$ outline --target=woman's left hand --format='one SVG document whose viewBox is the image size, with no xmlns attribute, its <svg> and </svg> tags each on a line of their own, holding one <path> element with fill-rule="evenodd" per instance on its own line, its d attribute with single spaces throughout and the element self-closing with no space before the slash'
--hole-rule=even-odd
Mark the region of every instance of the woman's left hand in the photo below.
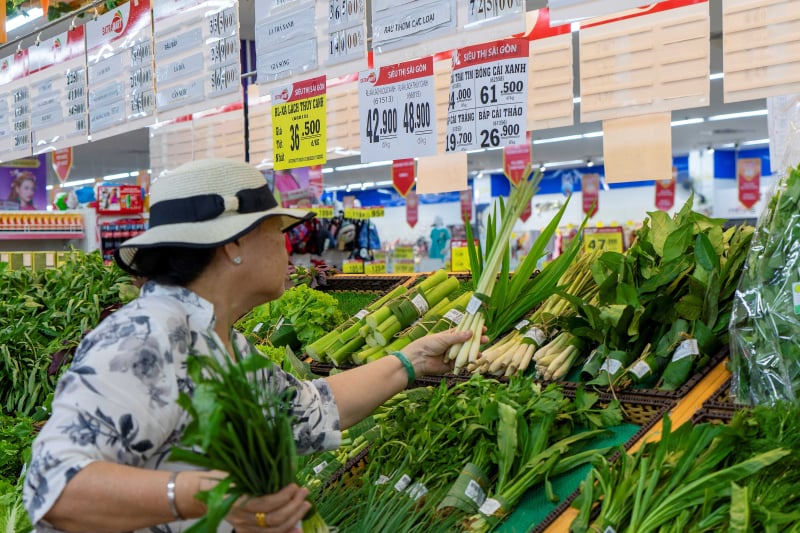
<svg viewBox="0 0 800 533">
<path fill-rule="evenodd" d="M 472 331 L 458 331 L 452 329 L 447 331 L 423 337 L 408 344 L 402 351 L 413 365 L 417 376 L 432 375 L 441 375 L 452 371 L 453 362 L 445 361 L 444 357 L 447 351 L 452 345 L 464 343 L 472 337 Z M 481 338 L 481 344 L 489 341 L 485 336 Z"/>
</svg>

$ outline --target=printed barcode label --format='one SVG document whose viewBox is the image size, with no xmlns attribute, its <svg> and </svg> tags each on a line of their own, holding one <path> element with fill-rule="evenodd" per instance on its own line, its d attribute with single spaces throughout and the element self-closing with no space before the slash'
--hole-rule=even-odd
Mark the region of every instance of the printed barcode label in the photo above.
<svg viewBox="0 0 800 533">
<path fill-rule="evenodd" d="M 457 326 L 462 321 L 464 317 L 464 313 L 463 313 L 456 309 L 450 309 L 444 316 L 445 319 L 449 320 L 452 324 Z"/>
<path fill-rule="evenodd" d="M 407 488 L 411 481 L 411 478 L 405 473 L 397 482 L 394 486 L 394 489 L 399 492 L 403 492 Z"/>
<path fill-rule="evenodd" d="M 500 509 L 501 505 L 499 501 L 495 499 L 491 498 L 487 498 L 484 502 L 479 508 L 479 512 L 487 516 L 491 516 Z"/>
<path fill-rule="evenodd" d="M 390 479 L 389 477 L 384 475 L 380 475 L 378 479 L 375 481 L 375 485 L 384 485 L 388 483 Z"/>
<path fill-rule="evenodd" d="M 315 475 L 318 475 L 327 467 L 328 463 L 327 461 L 323 461 L 316 465 L 313 469 Z"/>
<path fill-rule="evenodd" d="M 422 295 L 418 294 L 411 300 L 412 305 L 416 308 L 420 316 L 425 314 L 429 309 L 428 303 Z"/>
<path fill-rule="evenodd" d="M 525 319 L 523 319 L 515 325 L 514 329 L 518 331 L 522 329 L 530 324 L 529 320 Z"/>
<path fill-rule="evenodd" d="M 475 503 L 476 505 L 480 506 L 486 501 L 486 496 L 483 490 L 478 483 L 473 480 L 470 480 L 465 490 L 465 495 Z"/>
<path fill-rule="evenodd" d="M 523 337 L 533 340 L 537 345 L 542 346 L 546 340 L 546 336 L 544 332 L 540 329 L 536 327 L 532 327 L 524 333 Z"/>
<path fill-rule="evenodd" d="M 469 301 L 466 309 L 468 314 L 473 315 L 477 313 L 480 308 L 482 304 L 481 300 L 475 296 L 472 296 Z"/>
<path fill-rule="evenodd" d="M 264 323 L 263 322 L 259 322 L 252 330 L 253 333 L 257 333 L 261 330 L 264 325 Z"/>
<path fill-rule="evenodd" d="M 613 375 L 617 373 L 620 369 L 622 367 L 622 363 L 618 360 L 607 358 L 601 366 L 599 370 L 606 370 L 609 374 Z"/>
<path fill-rule="evenodd" d="M 641 360 L 635 363 L 630 369 L 630 372 L 636 376 L 640 379 L 644 376 L 652 372 L 651 368 L 645 361 Z"/>
<path fill-rule="evenodd" d="M 428 489 L 420 482 L 416 482 L 410 486 L 408 490 L 408 496 L 415 501 L 424 496 L 428 493 Z"/>
<path fill-rule="evenodd" d="M 793 283 L 791 288 L 793 301 L 794 311 L 795 314 L 800 314 L 800 282 L 795 282 L 797 283 Z"/>
<path fill-rule="evenodd" d="M 672 359 L 672 361 L 678 361 L 684 358 L 689 357 L 695 355 L 699 355 L 699 349 L 698 344 L 696 339 L 687 339 L 680 344 L 676 349 Z"/>
<path fill-rule="evenodd" d="M 356 320 L 359 320 L 365 317 L 370 313 L 367 309 L 363 309 L 359 311 L 354 315 L 354 316 Z"/>
<path fill-rule="evenodd" d="M 282 316 L 277 323 L 275 327 L 276 330 L 280 328 L 283 324 L 284 323 L 284 319 Z"/>
</svg>

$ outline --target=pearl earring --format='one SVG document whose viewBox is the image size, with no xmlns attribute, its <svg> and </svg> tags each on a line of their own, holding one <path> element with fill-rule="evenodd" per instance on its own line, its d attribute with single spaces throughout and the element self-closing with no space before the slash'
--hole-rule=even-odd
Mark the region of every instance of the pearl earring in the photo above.
<svg viewBox="0 0 800 533">
<path fill-rule="evenodd" d="M 239 265 L 242 263 L 242 259 L 240 256 L 236 256 L 232 260 L 234 264 Z"/>
</svg>

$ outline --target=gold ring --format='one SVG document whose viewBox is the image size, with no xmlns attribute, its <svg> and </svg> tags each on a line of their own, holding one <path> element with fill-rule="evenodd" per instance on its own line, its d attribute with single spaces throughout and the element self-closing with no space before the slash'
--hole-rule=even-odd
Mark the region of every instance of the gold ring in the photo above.
<svg viewBox="0 0 800 533">
<path fill-rule="evenodd" d="M 268 524 L 266 518 L 266 514 L 262 512 L 256 512 L 255 515 L 256 521 L 258 526 L 262 528 L 264 528 L 268 527 Z"/>
</svg>

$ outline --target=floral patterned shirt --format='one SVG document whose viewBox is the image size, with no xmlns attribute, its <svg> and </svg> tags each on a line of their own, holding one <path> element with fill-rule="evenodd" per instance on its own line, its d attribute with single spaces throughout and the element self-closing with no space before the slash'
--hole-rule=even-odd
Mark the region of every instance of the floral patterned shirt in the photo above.
<svg viewBox="0 0 800 533">
<path fill-rule="evenodd" d="M 33 454 L 24 485 L 24 501 L 32 521 L 39 532 L 57 532 L 43 519 L 73 476 L 92 461 L 104 461 L 157 470 L 187 470 L 195 467 L 167 460 L 172 447 L 178 443 L 189 420 L 188 415 L 176 402 L 179 392 L 192 393 L 193 385 L 186 372 L 186 359 L 191 354 L 211 354 L 221 360 L 228 357 L 214 331 L 215 319 L 213 305 L 186 288 L 160 285 L 149 281 L 142 289 L 140 297 L 111 315 L 86 337 L 78 347 L 72 365 L 59 381 L 54 398 L 52 416 L 34 442 Z M 271 378 L 279 381 L 279 386 L 296 388 L 293 405 L 296 422 L 294 430 L 298 453 L 308 453 L 338 447 L 341 437 L 338 410 L 331 390 L 323 379 L 304 383 L 276 368 Z M 140 530 L 153 533 L 176 533 L 191 525 L 192 521 L 183 521 Z M 240 333 L 233 331 L 232 340 L 243 354 L 254 349 Z M 221 531 L 231 531 L 225 523 Z"/>
</svg>

